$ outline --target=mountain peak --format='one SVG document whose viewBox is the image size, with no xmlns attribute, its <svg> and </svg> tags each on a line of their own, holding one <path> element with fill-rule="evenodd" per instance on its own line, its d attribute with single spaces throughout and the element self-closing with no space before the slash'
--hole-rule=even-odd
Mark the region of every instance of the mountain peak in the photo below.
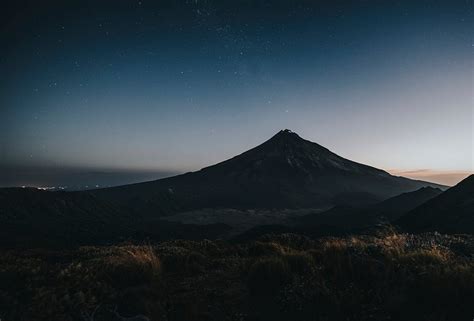
<svg viewBox="0 0 474 321">
<path fill-rule="evenodd" d="M 298 154 L 303 157 L 307 157 L 309 154 L 330 153 L 330 151 L 322 146 L 316 143 L 306 140 L 298 135 L 297 133 L 292 131 L 288 129 L 283 129 L 278 132 L 268 140 L 260 146 L 263 147 L 273 149 L 283 153 L 293 152 L 299 150 Z"/>
<path fill-rule="evenodd" d="M 303 141 L 303 138 L 302 138 L 296 133 L 288 129 L 283 129 L 276 133 L 270 140 L 271 141 L 278 140 L 278 141 L 282 140 L 287 141 L 295 141 L 293 142 L 299 141 Z"/>
<path fill-rule="evenodd" d="M 279 131 L 275 136 L 295 136 L 299 137 L 299 135 L 291 130 L 289 129 L 283 129 Z"/>
</svg>

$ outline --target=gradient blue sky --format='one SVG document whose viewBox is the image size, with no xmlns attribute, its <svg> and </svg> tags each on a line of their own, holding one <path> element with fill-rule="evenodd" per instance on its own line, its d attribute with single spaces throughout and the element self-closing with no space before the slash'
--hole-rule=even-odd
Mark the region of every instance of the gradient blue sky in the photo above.
<svg viewBox="0 0 474 321">
<path fill-rule="evenodd" d="M 316 142 L 349 159 L 390 170 L 473 171 L 473 147 L 472 4 L 468 1 L 355 1 L 350 2 L 290 1 L 245 1 L 235 2 L 205 1 L 141 1 L 48 1 L 42 2 L 26 1 L 6 12 L 2 23 L 0 67 L 3 76 L 0 80 L 0 171 L 11 173 L 21 166 L 37 172 L 54 170 L 93 170 L 157 172 L 173 173 L 195 170 L 238 154 L 264 141 L 283 128 L 290 128 L 305 138 Z"/>
</svg>

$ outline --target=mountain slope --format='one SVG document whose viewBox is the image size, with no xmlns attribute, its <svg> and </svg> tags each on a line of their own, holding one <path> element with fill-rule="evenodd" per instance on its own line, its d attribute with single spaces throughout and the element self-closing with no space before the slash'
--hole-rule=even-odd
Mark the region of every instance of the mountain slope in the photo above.
<svg viewBox="0 0 474 321">
<path fill-rule="evenodd" d="M 64 247 L 88 244 L 107 244 L 117 241 L 134 239 L 141 241 L 150 239 L 157 240 L 163 240 L 179 238 L 192 239 L 213 239 L 226 232 L 229 228 L 223 224 L 209 224 L 201 226 L 171 222 L 155 219 L 145 220 L 141 217 L 130 213 L 109 202 L 102 200 L 87 192 L 52 192 L 29 188 L 0 188 L 0 247 Z"/>
<path fill-rule="evenodd" d="M 398 220 L 399 225 L 411 231 L 431 231 L 435 230 L 440 232 L 451 233 L 469 233 L 474 234 L 474 175 L 471 175 L 455 186 L 449 189 L 438 196 L 416 208 L 405 215 Z"/>
<path fill-rule="evenodd" d="M 405 192 L 416 190 L 425 186 L 442 187 L 435 184 L 393 176 L 382 170 L 345 159 L 317 144 L 303 139 L 289 130 L 282 130 L 266 142 L 231 159 L 198 171 L 155 181 L 92 191 L 97 197 L 111 201 L 142 215 L 164 215 L 190 209 L 227 207 L 236 208 L 297 208 L 330 207 L 340 204 L 350 205 L 374 203 Z"/>
<path fill-rule="evenodd" d="M 11 241 L 16 245 L 33 245 L 34 243 L 49 242 L 53 243 L 59 240 L 64 244 L 74 244 L 78 239 L 91 242 L 100 237 L 106 239 L 112 237 L 112 233 L 116 235 L 125 232 L 127 224 L 132 225 L 135 218 L 121 211 L 117 207 L 90 194 L 79 192 L 51 192 L 30 188 L 1 188 L 0 193 L 0 229 L 2 236 L 1 241 L 3 246 Z"/>
<path fill-rule="evenodd" d="M 379 224 L 383 222 L 391 222 L 411 210 L 442 193 L 441 189 L 429 187 L 423 187 L 418 190 L 401 194 L 376 204 L 363 207 L 359 207 L 337 206 L 323 212 L 310 214 L 295 218 L 295 227 L 307 231 L 319 231 L 325 229 L 329 231 L 351 231 L 371 227 Z"/>
<path fill-rule="evenodd" d="M 412 192 L 403 193 L 394 197 L 388 199 L 377 204 L 372 208 L 381 212 L 391 220 L 395 219 L 406 213 L 411 210 L 412 210 L 444 192 L 441 189 L 428 186 Z"/>
</svg>

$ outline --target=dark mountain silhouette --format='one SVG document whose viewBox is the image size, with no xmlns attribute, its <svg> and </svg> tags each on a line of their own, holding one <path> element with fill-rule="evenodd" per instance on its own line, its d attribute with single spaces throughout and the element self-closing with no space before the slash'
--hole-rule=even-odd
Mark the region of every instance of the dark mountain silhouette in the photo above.
<svg viewBox="0 0 474 321">
<path fill-rule="evenodd" d="M 122 233 L 127 225 L 125 221 L 133 223 L 134 217 L 123 212 L 113 205 L 87 193 L 71 192 L 51 192 L 30 188 L 2 188 L 0 192 L 0 218 L 2 234 L 2 245 L 12 241 L 16 244 L 26 244 L 31 240 L 35 242 L 48 240 L 53 242 L 57 240 L 67 244 L 78 239 L 91 240 L 100 235 L 105 238 L 111 237 L 109 232 Z"/>
<path fill-rule="evenodd" d="M 328 226 L 340 228 L 347 230 L 372 226 L 382 222 L 391 222 L 411 210 L 442 193 L 441 189 L 429 187 L 424 187 L 412 192 L 403 193 L 376 204 L 364 207 L 359 207 L 337 206 L 327 211 L 321 213 L 311 214 L 303 216 L 298 219 L 298 225 L 302 227 Z"/>
<path fill-rule="evenodd" d="M 439 195 L 443 192 L 441 189 L 427 186 L 413 192 L 403 193 L 394 197 L 388 199 L 377 204 L 372 208 L 381 212 L 391 221 L 398 218 L 402 215 L 426 202 Z"/>
<path fill-rule="evenodd" d="M 424 187 L 412 192 L 403 193 L 376 204 L 370 205 L 364 207 L 358 206 L 336 206 L 326 211 L 299 216 L 293 219 L 293 224 L 283 225 L 263 225 L 252 228 L 237 236 L 236 239 L 251 239 L 269 233 L 301 233 L 314 236 L 334 235 L 363 232 L 383 224 L 390 223 L 402 216 L 413 209 L 442 193 L 441 189 L 429 187 Z"/>
<path fill-rule="evenodd" d="M 131 239 L 142 240 L 146 239 L 161 240 L 177 238 L 197 239 L 208 238 L 215 238 L 228 228 L 222 224 L 213 224 L 205 226 L 198 226 L 158 220 L 145 220 L 124 210 L 109 202 L 99 199 L 94 195 L 87 192 L 53 192 L 30 188 L 0 188 L 0 247 L 64 247 L 85 244 L 111 243 L 122 240 Z"/>
<path fill-rule="evenodd" d="M 422 187 L 439 185 L 393 176 L 384 171 L 345 159 L 319 145 L 303 139 L 289 130 L 283 130 L 264 143 L 236 157 L 198 171 L 155 181 L 84 192 L 50 192 L 33 189 L 12 188 L 0 189 L 0 245 L 70 245 L 107 242 L 129 239 L 149 239 L 160 240 L 174 238 L 212 238 L 220 236 L 231 228 L 225 224 L 215 224 L 211 221 L 207 225 L 185 224 L 158 219 L 163 215 L 172 215 L 183 211 L 197 209 L 297 209 L 301 208 L 316 209 L 333 208 L 322 216 L 316 215 L 319 226 L 325 226 L 328 232 L 336 222 L 342 222 L 344 228 L 351 229 L 375 222 L 381 210 L 360 210 L 403 192 L 415 191 Z M 397 202 L 387 200 L 383 206 L 397 213 L 420 203 L 412 194 L 400 195 Z M 418 196 L 427 197 L 436 190 L 427 188 L 416 192 Z"/>
<path fill-rule="evenodd" d="M 289 130 L 282 130 L 266 142 L 240 155 L 202 170 L 160 180 L 92 191 L 96 196 L 119 205 L 142 215 L 167 215 L 184 210 L 203 208 L 302 208 L 331 207 L 337 205 L 361 205 L 372 204 L 404 192 L 410 192 L 425 186 L 444 187 L 436 184 L 393 176 L 382 170 L 348 160 L 337 155 L 322 146 L 304 139 Z"/>
<path fill-rule="evenodd" d="M 411 211 L 399 219 L 397 223 L 404 228 L 411 231 L 436 231 L 446 233 L 474 233 L 474 174 L 470 176 L 441 194 Z"/>
</svg>

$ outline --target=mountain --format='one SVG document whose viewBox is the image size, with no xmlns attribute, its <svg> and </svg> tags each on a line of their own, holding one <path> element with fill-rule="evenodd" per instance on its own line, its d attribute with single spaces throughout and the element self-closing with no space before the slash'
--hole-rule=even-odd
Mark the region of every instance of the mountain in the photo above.
<svg viewBox="0 0 474 321">
<path fill-rule="evenodd" d="M 365 206 L 337 206 L 325 211 L 309 213 L 305 215 L 293 216 L 290 222 L 286 222 L 286 224 L 266 224 L 253 227 L 235 236 L 234 239 L 239 240 L 246 240 L 255 239 L 265 234 L 292 233 L 302 234 L 317 237 L 330 235 L 334 236 L 348 234 L 356 234 L 362 232 L 366 233 L 372 230 L 376 227 L 390 223 L 402 216 L 413 209 L 442 193 L 441 189 L 429 187 L 424 187 L 414 191 L 401 194 L 378 203 Z"/>
<path fill-rule="evenodd" d="M 320 231 L 331 231 L 348 232 L 371 227 L 383 223 L 391 222 L 415 208 L 442 193 L 441 189 L 430 187 L 424 187 L 415 191 L 404 193 L 375 204 L 363 207 L 337 206 L 323 212 L 310 214 L 295 218 L 295 227 L 302 230 L 315 232 Z"/>
<path fill-rule="evenodd" d="M 212 239 L 229 229 L 223 224 L 213 224 L 202 226 L 157 220 L 145 220 L 120 208 L 114 204 L 100 199 L 88 192 L 53 192 L 30 188 L 0 188 L 0 247 L 64 247 L 88 244 L 112 243 L 118 241 L 131 239 L 142 240 L 146 239 L 161 240 L 178 238 L 197 239 Z"/>
<path fill-rule="evenodd" d="M 427 187 L 423 187 L 415 191 L 401 194 L 383 201 L 373 206 L 373 209 L 377 210 L 385 215 L 391 221 L 412 210 L 424 203 L 439 195 L 443 192 L 441 189 L 428 186 Z"/>
<path fill-rule="evenodd" d="M 404 228 L 411 231 L 436 231 L 446 233 L 467 233 L 474 234 L 474 174 L 470 176 L 441 194 L 411 211 L 399 219 L 397 223 Z"/>
<path fill-rule="evenodd" d="M 197 171 L 154 181 L 92 191 L 97 197 L 115 203 L 140 215 L 167 215 L 182 211 L 203 208 L 328 208 L 338 205 L 361 205 L 372 204 L 404 192 L 410 192 L 426 186 L 444 188 L 440 185 L 393 176 L 382 170 L 348 160 L 339 156 L 322 146 L 306 140 L 289 130 L 282 130 L 262 144 L 233 158 Z"/>
<path fill-rule="evenodd" d="M 33 243 L 41 241 L 53 242 L 59 240 L 66 245 L 79 239 L 92 241 L 100 236 L 106 238 L 111 237 L 110 233 L 112 229 L 116 233 L 121 233 L 127 225 L 122 223 L 126 221 L 133 222 L 135 218 L 121 211 L 111 203 L 103 201 L 88 193 L 70 192 L 51 192 L 30 188 L 1 188 L 0 193 L 0 219 L 1 241 L 3 246 L 10 241 L 16 244 L 14 245 Z"/>
</svg>

